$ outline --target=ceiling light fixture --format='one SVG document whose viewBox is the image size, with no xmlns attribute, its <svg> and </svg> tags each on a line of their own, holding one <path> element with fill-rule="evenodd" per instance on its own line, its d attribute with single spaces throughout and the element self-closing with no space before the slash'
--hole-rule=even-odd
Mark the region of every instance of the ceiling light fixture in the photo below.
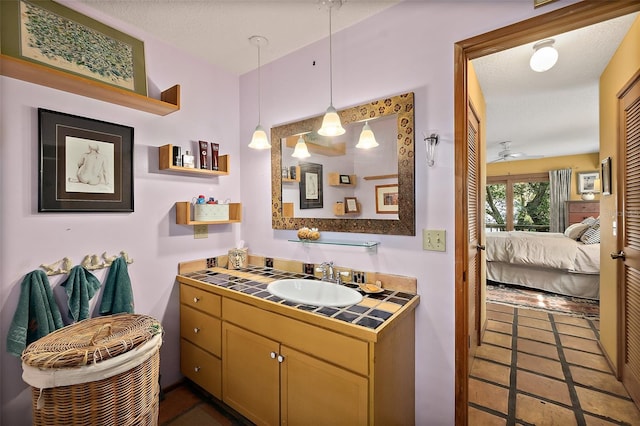
<svg viewBox="0 0 640 426">
<path fill-rule="evenodd" d="M 533 47 L 534 52 L 530 60 L 530 65 L 531 69 L 537 72 L 543 72 L 552 68 L 556 63 L 558 59 L 558 51 L 553 47 L 554 39 L 547 39 L 535 43 Z"/>
<path fill-rule="evenodd" d="M 328 7 L 329 11 L 329 51 L 330 85 L 330 106 L 328 107 L 324 116 L 321 128 L 316 132 L 323 136 L 337 136 L 345 133 L 345 129 L 342 127 L 341 122 L 336 110 L 333 105 L 332 98 L 332 29 L 331 22 L 332 10 L 334 7 L 339 8 L 342 4 L 342 0 L 320 0 L 320 4 Z"/>
<path fill-rule="evenodd" d="M 255 35 L 248 38 L 251 44 L 257 47 L 258 55 L 258 123 L 253 134 L 251 141 L 248 146 L 253 149 L 262 150 L 271 148 L 268 137 L 264 129 L 261 125 L 261 78 L 260 53 L 261 47 L 268 44 L 268 40 L 264 37 Z"/>
<path fill-rule="evenodd" d="M 357 142 L 356 148 L 365 149 L 375 148 L 379 145 L 376 140 L 373 132 L 371 128 L 368 124 L 368 121 L 366 121 L 361 132 L 358 143 Z"/>
<path fill-rule="evenodd" d="M 292 155 L 292 157 L 297 158 L 307 158 L 311 155 L 308 150 L 307 146 L 304 139 L 302 135 L 301 134 L 295 146 L 294 151 Z"/>
</svg>

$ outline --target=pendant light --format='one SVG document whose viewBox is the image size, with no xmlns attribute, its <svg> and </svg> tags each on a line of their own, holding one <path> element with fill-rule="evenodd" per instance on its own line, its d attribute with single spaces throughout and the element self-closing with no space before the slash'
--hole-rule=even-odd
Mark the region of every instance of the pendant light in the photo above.
<svg viewBox="0 0 640 426">
<path fill-rule="evenodd" d="M 262 150 L 271 148 L 268 137 L 264 129 L 261 125 L 261 93 L 260 52 L 260 48 L 268 43 L 268 41 L 265 37 L 255 35 L 248 38 L 251 44 L 257 47 L 258 55 L 258 123 L 253 134 L 251 141 L 248 146 L 253 149 Z"/>
<path fill-rule="evenodd" d="M 304 139 L 302 135 L 301 135 L 296 143 L 292 157 L 297 158 L 307 158 L 311 155 L 308 150 L 307 146 Z"/>
<path fill-rule="evenodd" d="M 338 136 L 345 133 L 345 129 L 342 127 L 341 122 L 336 110 L 333 105 L 332 100 L 332 28 L 331 23 L 332 7 L 339 7 L 342 5 L 342 0 L 321 0 L 320 3 L 326 5 L 329 10 L 329 48 L 330 82 L 330 106 L 328 107 L 324 116 L 321 128 L 316 132 L 323 136 Z"/>
<path fill-rule="evenodd" d="M 540 72 L 545 72 L 552 68 L 558 60 L 558 51 L 553 47 L 554 39 L 547 39 L 535 43 L 533 47 L 534 51 L 530 60 L 530 66 L 533 71 Z"/>
<path fill-rule="evenodd" d="M 354 147 L 361 149 L 368 149 L 377 147 L 379 145 L 376 140 L 373 132 L 367 121 L 363 127 L 357 145 Z"/>
</svg>

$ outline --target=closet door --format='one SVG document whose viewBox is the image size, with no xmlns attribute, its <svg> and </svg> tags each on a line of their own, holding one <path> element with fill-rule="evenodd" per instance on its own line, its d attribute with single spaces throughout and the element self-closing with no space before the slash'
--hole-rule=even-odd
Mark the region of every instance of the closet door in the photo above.
<svg viewBox="0 0 640 426">
<path fill-rule="evenodd" d="M 621 309 L 622 319 L 622 379 L 623 383 L 636 403 L 640 403 L 640 77 L 624 93 L 620 99 L 620 134 L 623 139 L 620 146 L 618 183 L 620 187 L 619 212 L 618 219 L 620 223 L 622 251 L 611 255 L 621 260 L 621 270 L 622 282 L 621 295 L 622 305 Z"/>
</svg>

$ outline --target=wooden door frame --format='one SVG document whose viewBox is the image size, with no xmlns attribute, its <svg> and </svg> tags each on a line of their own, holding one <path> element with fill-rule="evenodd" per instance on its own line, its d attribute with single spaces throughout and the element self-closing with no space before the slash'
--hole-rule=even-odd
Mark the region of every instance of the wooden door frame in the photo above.
<svg viewBox="0 0 640 426">
<path fill-rule="evenodd" d="M 467 271 L 468 233 L 466 184 L 467 176 L 467 109 L 468 103 L 467 64 L 469 60 L 580 28 L 631 13 L 640 11 L 639 1 L 622 0 L 602 2 L 587 0 L 505 27 L 458 42 L 454 44 L 454 114 L 455 200 L 455 234 L 455 425 L 467 425 L 468 387 L 468 351 L 467 346 L 468 324 L 468 304 Z"/>
</svg>

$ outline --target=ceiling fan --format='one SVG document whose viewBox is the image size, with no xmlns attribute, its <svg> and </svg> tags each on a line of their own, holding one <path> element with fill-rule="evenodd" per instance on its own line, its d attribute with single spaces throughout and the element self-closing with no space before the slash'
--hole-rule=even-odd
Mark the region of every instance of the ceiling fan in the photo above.
<svg viewBox="0 0 640 426">
<path fill-rule="evenodd" d="M 504 141 L 499 143 L 504 147 L 498 153 L 498 158 L 495 159 L 489 162 L 492 163 L 502 161 L 506 161 L 520 159 L 529 159 L 542 158 L 544 155 L 529 155 L 523 152 L 515 152 L 511 150 L 511 141 Z"/>
</svg>

